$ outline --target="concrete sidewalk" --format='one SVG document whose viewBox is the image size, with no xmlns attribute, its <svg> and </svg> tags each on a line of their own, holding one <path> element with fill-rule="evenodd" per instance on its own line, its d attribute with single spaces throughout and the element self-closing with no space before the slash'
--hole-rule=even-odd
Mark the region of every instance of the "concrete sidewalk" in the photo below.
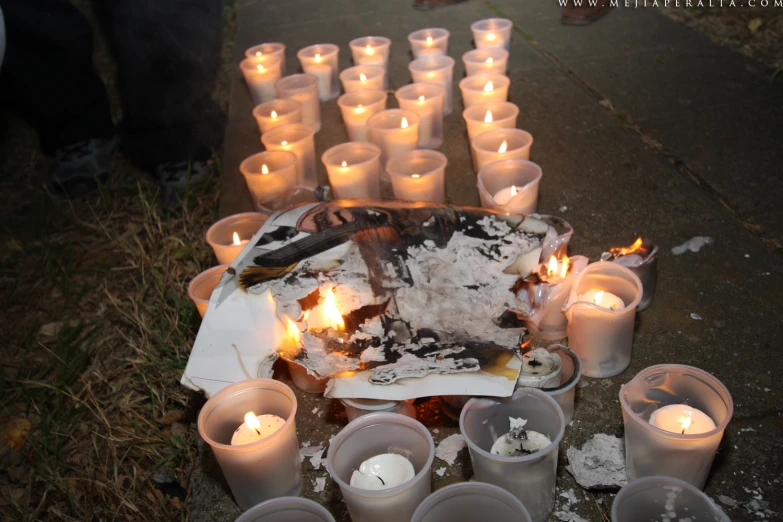
<svg viewBox="0 0 783 522">
<path fill-rule="evenodd" d="M 783 88 L 758 64 L 650 10 L 617 10 L 590 27 L 561 27 L 556 2 L 496 0 L 493 5 L 475 0 L 425 14 L 412 9 L 409 0 L 308 0 L 296 1 L 245 1 L 239 6 L 235 58 L 238 63 L 245 48 L 265 40 L 286 42 L 289 70 L 297 68 L 296 50 L 312 43 L 329 42 L 339 44 L 341 68 L 350 66 L 349 40 L 372 34 L 391 37 L 390 89 L 409 83 L 407 33 L 422 27 L 446 27 L 451 33 L 449 54 L 456 59 L 454 113 L 447 118 L 442 152 L 448 157 L 447 194 L 451 203 L 475 205 L 478 199 L 456 82 L 463 77 L 462 54 L 472 48 L 470 22 L 504 13 L 519 26 L 511 45 L 509 99 L 520 107 L 518 126 L 534 134 L 532 158 L 544 168 L 538 211 L 563 216 L 576 230 L 569 252 L 595 258 L 608 247 L 629 243 L 638 235 L 649 237 L 661 247 L 658 287 L 652 307 L 638 315 L 633 359 L 629 370 L 612 379 L 584 379 L 586 386 L 579 390 L 575 418 L 561 446 L 557 492 L 574 490 L 579 500 L 569 508 L 587 520 L 605 520 L 614 494 L 583 491 L 565 470 L 567 446 L 580 446 L 595 433 L 622 434 L 622 418 L 617 398 L 620 386 L 645 367 L 661 363 L 688 363 L 713 373 L 728 386 L 736 406 L 705 492 L 714 498 L 722 495 L 743 503 L 770 501 L 769 510 L 783 512 L 783 499 L 778 492 L 783 434 L 780 375 L 783 363 L 778 354 L 783 267 L 778 241 L 783 234 L 780 201 L 781 132 Z M 227 130 L 222 214 L 250 209 L 250 202 L 237 166 L 243 158 L 262 149 L 245 86 L 237 69 L 232 95 L 230 125 Z M 207 449 L 192 480 L 192 521 L 231 520 L 237 513 Z M 300 394 L 299 442 L 325 443 L 346 424 L 335 401 Z M 313 492 L 313 479 L 327 475 L 304 460 L 305 496 L 326 505 L 338 520 L 349 520 L 338 490 L 330 479 L 322 493 Z M 335 101 L 322 103 L 323 129 L 316 135 L 316 155 L 347 139 Z M 436 443 L 459 429 L 440 412 L 435 399 L 418 405 L 419 418 L 433 430 Z M 433 474 L 434 488 L 471 478 L 470 464 L 466 449 L 452 467 L 437 459 L 432 468 L 447 468 L 443 477 Z M 670 249 L 697 235 L 714 237 L 714 243 L 695 253 L 673 256 Z M 724 507 L 733 521 L 760 520 L 755 503 Z M 566 499 L 558 496 L 557 509 L 567 510 Z M 327 181 L 319 160 L 321 181 Z"/>
</svg>

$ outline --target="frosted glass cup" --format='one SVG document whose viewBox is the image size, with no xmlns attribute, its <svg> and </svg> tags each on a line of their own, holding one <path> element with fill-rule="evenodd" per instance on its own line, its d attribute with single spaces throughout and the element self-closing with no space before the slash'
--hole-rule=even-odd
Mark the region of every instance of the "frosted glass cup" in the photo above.
<svg viewBox="0 0 783 522">
<path fill-rule="evenodd" d="M 386 71 L 382 66 L 376 65 L 359 65 L 345 69 L 339 75 L 345 93 L 362 90 L 384 90 Z"/>
<path fill-rule="evenodd" d="M 401 109 L 415 112 L 419 117 L 419 135 L 418 148 L 429 149 L 439 148 L 443 141 L 443 110 L 445 94 L 445 90 L 441 85 L 426 83 L 413 83 L 397 89 L 395 96 Z"/>
<path fill-rule="evenodd" d="M 523 159 L 508 159 L 487 164 L 479 170 L 477 178 L 477 186 L 483 208 L 490 208 L 510 213 L 526 215 L 536 211 L 540 183 L 542 176 L 542 170 L 537 164 Z M 508 200 L 501 199 L 512 185 L 517 193 Z"/>
<path fill-rule="evenodd" d="M 228 216 L 211 225 L 206 234 L 206 241 L 212 247 L 219 264 L 228 264 L 232 263 L 266 221 L 268 216 L 257 212 L 247 212 Z M 235 233 L 237 237 L 233 238 Z"/>
<path fill-rule="evenodd" d="M 492 522 L 531 522 L 531 518 L 525 507 L 515 496 L 501 488 L 490 484 L 479 482 L 464 482 L 447 486 L 438 490 L 422 502 L 410 522 L 472 522 L 486 520 L 490 513 Z"/>
<path fill-rule="evenodd" d="M 487 48 L 485 49 L 476 49 L 464 53 L 462 58 L 465 68 L 466 76 L 470 76 L 480 74 L 493 74 L 506 75 L 509 53 L 506 49 Z"/>
<path fill-rule="evenodd" d="M 391 413 L 373 413 L 362 416 L 351 422 L 332 440 L 327 457 L 327 470 L 340 488 L 353 522 L 409 522 L 416 508 L 431 493 L 431 468 L 434 457 L 434 444 L 429 430 L 418 421 L 402 415 Z M 366 460 L 374 456 L 386 453 L 393 453 L 405 456 L 413 466 L 415 474 L 414 478 L 395 487 L 383 490 L 370 490 L 358 488 L 350 485 L 351 474 Z"/>
<path fill-rule="evenodd" d="M 533 522 L 545 522 L 553 510 L 555 494 L 558 446 L 564 434 L 565 424 L 563 412 L 557 402 L 541 390 L 529 388 L 518 388 L 511 397 L 498 399 L 472 398 L 464 407 L 459 419 L 460 430 L 467 443 L 476 480 L 496 485 L 508 491 L 518 498 L 527 509 Z M 489 452 L 496 439 L 510 431 L 509 417 L 527 419 L 525 428 L 544 434 L 552 441 L 550 445 L 532 454 L 514 457 L 496 455 Z"/>
<path fill-rule="evenodd" d="M 275 83 L 275 87 L 278 98 L 287 99 L 291 99 L 299 102 L 302 107 L 302 115 L 301 122 L 311 126 L 316 133 L 321 129 L 320 102 L 318 88 L 318 78 L 312 75 L 306 74 L 295 74 L 282 78 Z"/>
<path fill-rule="evenodd" d="M 471 149 L 474 167 L 477 172 L 490 163 L 503 160 L 529 160 L 530 152 L 533 142 L 533 136 L 526 131 L 519 129 L 500 128 L 487 131 L 471 139 Z"/>
<path fill-rule="evenodd" d="M 664 520 L 663 512 L 670 520 L 682 520 L 720 522 L 730 522 L 729 517 L 708 496 L 688 483 L 672 477 L 658 476 L 651 476 L 632 481 L 621 489 L 613 501 L 611 512 L 612 522 L 642 522 Z"/>
<path fill-rule="evenodd" d="M 463 110 L 463 117 L 466 123 L 468 136 L 469 140 L 487 131 L 502 128 L 516 128 L 519 109 L 516 105 L 510 102 L 490 102 L 488 103 L 475 104 Z"/>
<path fill-rule="evenodd" d="M 450 34 L 448 30 L 440 28 L 428 28 L 412 32 L 408 35 L 408 39 L 410 46 L 412 55 L 414 59 L 428 55 L 447 55 L 449 38 Z"/>
<path fill-rule="evenodd" d="M 246 510 L 262 502 L 273 498 L 287 496 L 299 496 L 302 489 L 302 480 L 295 420 L 297 405 L 296 397 L 290 388 L 283 383 L 270 379 L 248 379 L 225 387 L 209 399 L 200 412 L 198 419 L 198 431 L 203 440 L 210 445 L 239 507 Z M 253 443 L 241 445 L 231 445 L 232 434 L 244 423 L 244 416 L 251 411 L 257 415 L 270 414 L 280 416 L 285 422 L 279 429 L 267 437 Z"/>
<path fill-rule="evenodd" d="M 479 49 L 486 48 L 500 48 L 509 49 L 513 24 L 510 20 L 501 18 L 490 18 L 484 20 L 478 21 L 471 24 L 471 30 L 473 34 L 475 47 Z"/>
<path fill-rule="evenodd" d="M 235 522 L 336 522 L 328 510 L 319 504 L 311 500 L 299 497 L 281 497 L 264 502 L 250 509 L 240 516 Z"/>
<path fill-rule="evenodd" d="M 410 201 L 427 201 L 441 203 L 445 202 L 445 170 L 447 163 L 447 157 L 440 152 L 428 150 L 417 150 L 412 152 L 394 157 L 387 164 L 386 168 L 390 177 L 395 198 Z"/>
<path fill-rule="evenodd" d="M 263 56 L 274 56 L 280 59 L 281 65 L 281 72 L 283 76 L 286 74 L 286 65 L 285 52 L 286 48 L 285 44 L 277 42 L 269 42 L 253 46 L 246 50 L 245 53 L 246 58 L 259 58 Z"/>
<path fill-rule="evenodd" d="M 622 387 L 619 394 L 625 430 L 626 464 L 629 479 L 633 480 L 644 476 L 664 475 L 678 478 L 702 490 L 724 432 L 733 414 L 733 399 L 724 384 L 706 371 L 686 365 L 666 364 L 649 367 L 641 371 L 628 383 Z M 676 433 L 652 425 L 649 421 L 652 413 L 666 405 L 686 404 L 703 412 L 715 423 L 715 429 L 701 434 Z"/>
<path fill-rule="evenodd" d="M 318 185 L 317 170 L 315 155 L 314 134 L 315 132 L 311 126 L 303 123 L 280 126 L 270 130 L 261 136 L 261 142 L 268 151 L 288 151 L 294 153 L 297 159 L 297 184 L 303 186 L 314 188 Z"/>
<path fill-rule="evenodd" d="M 377 65 L 383 67 L 386 72 L 384 76 L 384 89 L 388 89 L 388 61 L 391 43 L 391 39 L 381 36 L 370 36 L 355 39 L 349 42 L 349 46 L 351 50 L 353 61 L 355 65 Z"/>
<path fill-rule="evenodd" d="M 318 90 L 320 100 L 325 101 L 337 98 L 340 94 L 339 69 L 338 59 L 339 55 L 339 46 L 327 43 L 312 45 L 304 48 L 298 51 L 297 56 L 304 72 L 315 76 L 318 80 Z"/>
<path fill-rule="evenodd" d="M 400 109 L 387 109 L 376 114 L 369 118 L 367 122 L 370 142 L 376 144 L 382 150 L 382 165 L 386 164 L 389 160 L 397 156 L 411 152 L 417 148 L 418 140 L 419 117 L 416 113 Z"/>
<path fill-rule="evenodd" d="M 338 103 L 346 129 L 349 141 L 354 142 L 369 142 L 369 130 L 367 124 L 369 118 L 382 111 L 386 110 L 388 96 L 385 90 L 361 90 L 347 93 L 338 98 Z"/>
<path fill-rule="evenodd" d="M 380 161 L 381 151 L 379 147 L 370 143 L 347 142 L 330 148 L 322 156 L 322 161 L 326 168 L 330 184 L 335 193 L 335 197 L 339 199 L 362 198 L 378 198 L 380 194 Z"/>
<path fill-rule="evenodd" d="M 292 123 L 301 123 L 302 113 L 301 104 L 295 100 L 289 99 L 276 99 L 256 106 L 253 111 L 253 115 L 256 120 L 259 130 L 261 134 L 273 128 Z"/>
<path fill-rule="evenodd" d="M 461 79 L 459 85 L 463 100 L 463 104 L 465 108 L 471 107 L 472 105 L 491 102 L 507 102 L 510 80 L 507 76 L 501 75 L 494 75 L 478 74 Z"/>
<path fill-rule="evenodd" d="M 280 197 L 297 185 L 297 158 L 295 154 L 289 151 L 266 151 L 249 156 L 241 163 L 239 168 L 244 177 L 253 201 L 254 207 L 259 211 L 264 211 L 270 202 Z"/>
<path fill-rule="evenodd" d="M 428 55 L 414 60 L 409 64 L 408 68 L 414 83 L 432 83 L 440 85 L 446 90 L 446 94 L 444 103 L 444 115 L 451 115 L 453 103 L 453 75 L 455 63 L 454 59 L 448 56 L 442 55 Z"/>
<path fill-rule="evenodd" d="M 212 267 L 200 273 L 189 283 L 188 290 L 188 295 L 196 306 L 200 316 L 203 318 L 208 308 L 209 301 L 214 290 L 218 285 L 223 274 L 230 265 L 225 264 Z"/>
<path fill-rule="evenodd" d="M 251 97 L 254 106 L 273 100 L 276 95 L 275 85 L 280 79 L 282 75 L 281 62 L 279 56 L 265 56 L 258 58 L 247 58 L 240 62 L 240 67 Z"/>
</svg>

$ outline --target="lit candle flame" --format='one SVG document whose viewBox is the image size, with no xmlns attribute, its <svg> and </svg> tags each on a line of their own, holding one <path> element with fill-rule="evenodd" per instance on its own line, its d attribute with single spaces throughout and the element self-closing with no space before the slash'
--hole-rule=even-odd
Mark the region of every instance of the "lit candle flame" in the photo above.
<svg viewBox="0 0 783 522">
<path fill-rule="evenodd" d="M 490 64 L 492 64 L 494 60 L 493 59 L 492 57 L 488 57 L 485 62 L 485 63 Z"/>
<path fill-rule="evenodd" d="M 492 81 L 488 81 L 484 87 L 484 92 L 491 92 L 494 90 L 494 86 Z"/>
<path fill-rule="evenodd" d="M 367 79 L 366 75 L 362 73 L 360 73 L 359 76 L 360 81 L 365 82 Z"/>
<path fill-rule="evenodd" d="M 489 33 L 486 37 L 487 40 L 493 41 L 495 38 L 495 37 L 494 33 Z"/>
<path fill-rule="evenodd" d="M 256 67 L 258 71 L 264 71 L 264 66 L 262 64 L 258 64 Z"/>
<path fill-rule="evenodd" d="M 408 128 L 409 125 L 407 120 L 404 116 L 401 121 L 401 128 Z"/>
<path fill-rule="evenodd" d="M 278 350 L 283 356 L 289 359 L 296 357 L 301 350 L 300 346 L 301 334 L 298 325 L 288 315 L 282 315 L 286 333 L 282 347 Z"/>
<path fill-rule="evenodd" d="M 555 256 L 553 254 L 550 258 L 547 268 L 547 276 L 554 276 L 558 271 L 558 262 Z"/>
<path fill-rule="evenodd" d="M 264 54 L 260 51 L 256 51 L 255 54 L 256 57 L 260 57 Z"/>
<path fill-rule="evenodd" d="M 569 259 L 566 255 L 562 260 L 561 270 L 560 275 L 561 278 L 565 278 L 567 275 L 569 267 L 570 261 Z"/>
<path fill-rule="evenodd" d="M 236 245 L 241 245 L 241 241 L 239 236 L 237 232 L 233 232 L 233 244 Z"/>
<path fill-rule="evenodd" d="M 336 300 L 332 288 L 330 287 L 326 295 L 324 302 L 324 316 L 331 325 L 332 328 L 336 330 L 340 330 L 344 329 L 345 325 L 344 321 L 336 305 Z"/>
<path fill-rule="evenodd" d="M 422 102 L 425 101 L 425 96 L 421 95 L 420 97 L 419 95 L 418 101 Z"/>
<path fill-rule="evenodd" d="M 318 53 L 316 53 L 314 58 L 316 62 L 320 62 L 321 60 L 321 55 Z"/>
<path fill-rule="evenodd" d="M 341 166 L 343 167 L 347 167 L 347 163 L 346 161 L 342 161 Z"/>
<path fill-rule="evenodd" d="M 594 304 L 599 305 L 600 305 L 605 293 L 604 291 L 600 291 L 595 294 L 595 295 L 593 299 Z"/>
<path fill-rule="evenodd" d="M 254 412 L 250 411 L 244 416 L 245 423 L 249 428 L 253 430 L 259 435 L 261 435 L 261 425 Z"/>
<path fill-rule="evenodd" d="M 266 164 L 262 164 L 261 171 L 262 175 L 266 175 L 269 174 L 269 170 L 267 165 Z"/>
<path fill-rule="evenodd" d="M 280 144 L 283 146 L 289 145 L 288 144 L 288 142 L 286 140 L 282 140 Z"/>
<path fill-rule="evenodd" d="M 421 177 L 420 174 L 414 173 L 415 174 L 411 174 L 411 178 L 415 179 L 419 179 Z"/>
<path fill-rule="evenodd" d="M 498 153 L 505 153 L 507 150 L 507 141 L 504 140 L 501 144 L 498 150 Z"/>
<path fill-rule="evenodd" d="M 681 434 L 685 434 L 686 430 L 691 426 L 692 422 L 691 412 L 685 411 L 686 415 L 682 416 L 678 416 L 676 420 L 681 426 Z"/>
<path fill-rule="evenodd" d="M 367 44 L 365 48 L 366 55 L 367 54 L 373 54 L 374 52 L 374 50 L 370 44 Z"/>
<path fill-rule="evenodd" d="M 427 36 L 426 40 L 428 44 L 431 44 L 433 40 L 431 36 Z"/>
<path fill-rule="evenodd" d="M 270 117 L 273 118 L 277 118 L 278 116 L 277 112 L 274 110 L 272 110 L 270 114 Z"/>
<path fill-rule="evenodd" d="M 484 123 L 492 123 L 493 121 L 493 117 L 491 111 L 492 110 L 487 110 L 484 120 Z"/>
<path fill-rule="evenodd" d="M 616 257 L 618 257 L 631 254 L 641 249 L 643 244 L 643 239 L 639 236 L 634 243 L 629 247 L 610 248 L 610 252 Z"/>
</svg>

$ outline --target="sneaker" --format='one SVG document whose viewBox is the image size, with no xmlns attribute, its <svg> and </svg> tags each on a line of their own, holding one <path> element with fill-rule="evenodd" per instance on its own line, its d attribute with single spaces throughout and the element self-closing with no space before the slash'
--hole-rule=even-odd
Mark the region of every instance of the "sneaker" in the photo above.
<svg viewBox="0 0 783 522">
<path fill-rule="evenodd" d="M 202 186 L 214 176 L 214 169 L 212 163 L 208 161 L 182 161 L 165 163 L 155 167 L 155 174 L 159 180 L 161 200 L 165 207 L 178 208 L 181 204 L 188 190 L 192 188 Z"/>
<path fill-rule="evenodd" d="M 97 191 L 100 186 L 107 183 L 111 164 L 111 154 L 115 146 L 115 139 L 92 139 L 72 144 L 56 150 L 49 172 L 51 185 L 56 191 L 70 198 L 82 197 Z"/>
</svg>

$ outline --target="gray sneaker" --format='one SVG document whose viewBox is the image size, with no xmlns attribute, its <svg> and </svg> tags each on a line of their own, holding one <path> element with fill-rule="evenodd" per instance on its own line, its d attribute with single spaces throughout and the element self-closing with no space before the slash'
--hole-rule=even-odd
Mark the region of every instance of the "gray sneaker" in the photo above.
<svg viewBox="0 0 783 522">
<path fill-rule="evenodd" d="M 51 163 L 49 172 L 50 182 L 53 188 L 58 192 L 70 198 L 78 198 L 97 191 L 100 185 L 104 185 L 108 181 L 111 164 L 111 155 L 116 143 L 114 139 L 92 139 L 86 141 L 78 142 L 56 150 L 55 155 Z"/>
<path fill-rule="evenodd" d="M 188 190 L 203 186 L 211 180 L 214 174 L 214 167 L 210 161 L 183 161 L 181 162 L 170 162 L 159 165 L 155 169 L 155 173 L 159 180 L 161 201 L 167 208 L 179 208 Z"/>
</svg>

